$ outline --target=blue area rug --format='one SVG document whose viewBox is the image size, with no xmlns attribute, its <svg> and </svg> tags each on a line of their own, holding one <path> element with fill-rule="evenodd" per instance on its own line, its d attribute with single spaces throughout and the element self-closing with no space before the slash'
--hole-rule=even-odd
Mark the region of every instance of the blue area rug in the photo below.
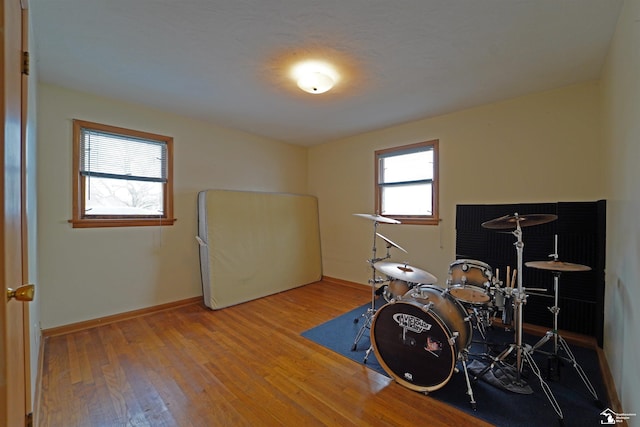
<svg viewBox="0 0 640 427">
<path fill-rule="evenodd" d="M 465 412 L 498 426 L 548 426 L 559 425 L 559 418 L 545 394 L 537 377 L 530 372 L 526 364 L 522 376 L 533 392 L 529 394 L 515 393 L 488 383 L 489 375 L 485 375 L 472 382 L 472 390 L 477 403 L 475 412 L 471 407 L 462 366 L 458 361 L 459 372 L 454 374 L 442 387 L 429 393 L 431 397 L 451 405 Z M 600 425 L 602 411 L 609 406 L 596 352 L 590 349 L 569 345 L 571 351 L 598 395 L 599 403 L 595 400 L 572 365 L 564 361 L 559 370 L 559 378 L 547 379 L 548 369 L 548 356 L 539 352 L 534 352 L 533 357 L 562 411 L 564 426 L 591 426 Z M 369 303 L 302 333 L 304 337 L 362 364 L 367 350 L 370 346 L 370 330 L 366 329 L 354 352 L 352 347 L 358 331 L 365 319 L 362 315 L 371 307 Z M 492 348 L 496 354 L 514 340 L 514 333 L 495 328 L 487 332 L 487 341 L 495 344 Z M 474 330 L 469 363 L 487 363 L 479 355 L 486 352 L 487 348 L 482 341 L 479 333 Z M 397 375 L 386 372 L 377 359 L 375 352 L 371 352 L 364 366 L 396 380 Z M 539 337 L 523 334 L 523 344 L 535 345 Z M 552 351 L 551 340 L 538 350 Z M 376 309 L 387 303 L 379 297 L 376 301 Z M 377 348 L 383 347 L 376 335 Z M 380 322 L 375 331 L 382 327 Z M 388 367 L 387 359 L 382 359 Z"/>
</svg>

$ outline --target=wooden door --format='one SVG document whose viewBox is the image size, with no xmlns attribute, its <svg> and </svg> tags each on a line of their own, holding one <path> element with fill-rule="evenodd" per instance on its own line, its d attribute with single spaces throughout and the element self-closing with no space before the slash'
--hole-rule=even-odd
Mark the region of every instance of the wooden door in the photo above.
<svg viewBox="0 0 640 427">
<path fill-rule="evenodd" d="M 4 294 L 0 308 L 0 365 L 0 425 L 11 427 L 18 427 L 26 425 L 26 416 L 30 411 L 30 379 L 28 357 L 29 338 L 28 331 L 28 306 L 23 302 L 7 298 L 7 288 L 15 289 L 23 285 L 23 240 L 25 236 L 23 232 L 23 154 L 24 150 L 23 139 L 22 109 L 23 81 L 22 65 L 23 61 L 22 30 L 23 24 L 22 7 L 19 0 L 0 0 L 2 4 L 0 12 L 0 23 L 2 27 L 2 43 L 0 91 L 2 95 L 1 109 L 3 117 L 3 126 L 0 132 L 0 157 L 3 167 L 3 172 L 0 176 L 0 247 L 0 288 Z"/>
</svg>

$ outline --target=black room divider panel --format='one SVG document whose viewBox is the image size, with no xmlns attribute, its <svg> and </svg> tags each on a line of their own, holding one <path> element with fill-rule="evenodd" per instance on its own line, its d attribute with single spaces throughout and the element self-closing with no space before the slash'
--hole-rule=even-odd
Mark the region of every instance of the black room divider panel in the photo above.
<svg viewBox="0 0 640 427">
<path fill-rule="evenodd" d="M 559 329 L 595 337 L 602 347 L 603 323 L 606 217 L 606 200 L 589 202 L 530 203 L 495 205 L 456 205 L 456 259 L 476 259 L 490 265 L 495 273 L 496 269 L 500 269 L 500 279 L 504 281 L 507 265 L 513 270 L 517 265 L 516 239 L 511 230 L 486 229 L 480 225 L 484 222 L 507 215 L 554 214 L 558 216 L 557 220 L 543 224 L 522 227 L 523 253 L 523 286 L 531 288 L 546 288 L 545 292 L 530 294 L 524 307 L 524 322 L 553 329 L 553 315 L 548 308 L 554 306 L 554 281 L 553 272 L 524 266 L 528 261 L 549 261 L 555 249 L 555 235 L 558 240 L 558 257 L 560 261 L 590 266 L 592 270 L 584 272 L 562 272 L 559 277 L 559 311 L 558 324 Z"/>
</svg>

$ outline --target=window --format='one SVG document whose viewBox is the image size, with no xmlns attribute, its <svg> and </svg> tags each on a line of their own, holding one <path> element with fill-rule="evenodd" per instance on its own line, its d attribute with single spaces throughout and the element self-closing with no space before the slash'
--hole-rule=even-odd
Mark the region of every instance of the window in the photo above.
<svg viewBox="0 0 640 427">
<path fill-rule="evenodd" d="M 375 151 L 376 212 L 380 215 L 398 220 L 408 224 L 438 224 L 438 139 L 425 142 Z"/>
<path fill-rule="evenodd" d="M 73 120 L 73 218 L 71 222 L 74 228 L 81 227 L 110 227 L 127 226 L 170 225 L 174 224 L 173 212 L 172 163 L 173 139 L 169 137 L 78 120 Z"/>
</svg>

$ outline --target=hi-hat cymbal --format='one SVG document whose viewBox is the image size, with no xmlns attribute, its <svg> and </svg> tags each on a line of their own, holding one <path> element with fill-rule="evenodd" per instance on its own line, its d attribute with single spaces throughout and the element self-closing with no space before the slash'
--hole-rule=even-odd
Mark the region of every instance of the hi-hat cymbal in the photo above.
<svg viewBox="0 0 640 427">
<path fill-rule="evenodd" d="M 397 220 L 390 218 L 384 217 L 379 215 L 365 214 L 354 214 L 352 215 L 357 216 L 372 220 L 373 221 L 392 224 L 400 224 L 401 222 Z"/>
<path fill-rule="evenodd" d="M 549 261 L 537 261 L 527 262 L 524 264 L 528 267 L 545 270 L 560 272 L 568 272 L 587 271 L 591 270 L 591 267 L 583 265 L 564 262 L 555 260 Z"/>
<path fill-rule="evenodd" d="M 490 229 L 515 229 L 518 224 L 522 227 L 537 225 L 547 223 L 558 219 L 557 215 L 551 214 L 532 214 L 520 215 L 516 213 L 513 215 L 507 215 L 488 221 L 482 223 L 481 226 Z"/>
<path fill-rule="evenodd" d="M 426 284 L 434 284 L 437 282 L 437 278 L 431 274 L 425 271 L 407 264 L 403 264 L 390 262 L 379 262 L 373 264 L 375 269 L 391 277 L 408 282 Z"/>
<path fill-rule="evenodd" d="M 376 233 L 376 235 L 382 239 L 387 243 L 387 247 L 391 247 L 392 246 L 406 253 L 408 252 L 400 246 L 395 243 L 386 237 L 379 233 Z"/>
</svg>

